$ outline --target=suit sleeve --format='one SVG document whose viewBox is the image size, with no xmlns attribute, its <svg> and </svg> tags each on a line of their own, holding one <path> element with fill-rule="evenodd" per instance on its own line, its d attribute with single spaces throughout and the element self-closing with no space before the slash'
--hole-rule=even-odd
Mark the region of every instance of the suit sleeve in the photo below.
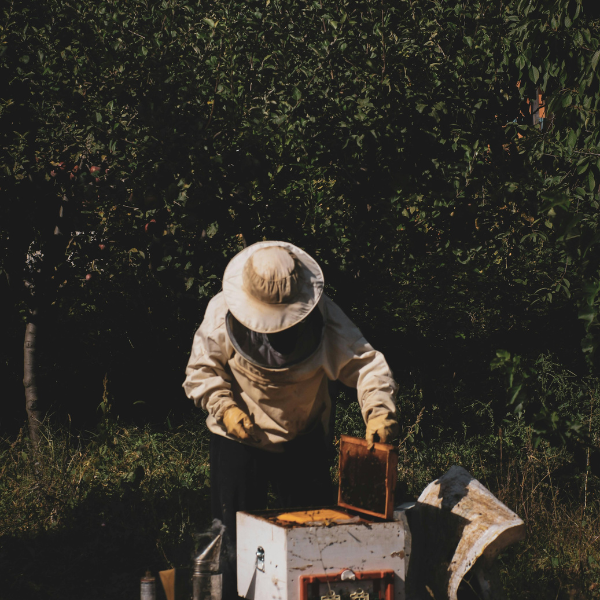
<svg viewBox="0 0 600 600">
<path fill-rule="evenodd" d="M 330 378 L 337 379 L 347 386 L 356 388 L 358 399 L 365 423 L 371 418 L 381 415 L 388 415 L 394 418 L 396 411 L 395 397 L 398 387 L 391 370 L 383 354 L 372 347 L 349 317 L 330 298 L 325 297 L 323 301 L 327 316 L 327 330 L 331 343 L 328 354 L 328 362 L 331 367 L 329 373 Z"/>
<path fill-rule="evenodd" d="M 228 361 L 233 351 L 227 335 L 225 324 L 226 309 L 220 293 L 208 305 L 204 319 L 194 337 L 191 355 L 185 371 L 186 376 L 183 386 L 186 394 L 198 406 L 209 412 L 217 421 L 221 421 L 224 413 L 230 406 L 236 405 L 231 389 L 232 377 L 228 369 Z"/>
<path fill-rule="evenodd" d="M 383 414 L 387 414 L 393 417 L 396 412 L 395 398 L 398 387 L 391 371 L 382 353 L 376 350 L 362 337 L 351 345 L 352 357 L 340 371 L 338 379 L 345 385 L 356 388 L 361 411 L 365 422 L 372 418 Z"/>
</svg>

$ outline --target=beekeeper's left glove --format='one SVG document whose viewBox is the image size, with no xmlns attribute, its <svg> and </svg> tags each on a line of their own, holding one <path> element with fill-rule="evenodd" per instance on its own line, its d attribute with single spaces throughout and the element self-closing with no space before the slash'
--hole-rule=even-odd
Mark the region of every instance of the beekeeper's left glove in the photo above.
<svg viewBox="0 0 600 600">
<path fill-rule="evenodd" d="M 230 406 L 225 412 L 223 416 L 223 423 L 227 431 L 227 433 L 243 441 L 251 440 L 256 442 L 258 439 L 256 435 L 255 427 L 249 416 L 236 406 Z"/>
<path fill-rule="evenodd" d="M 370 417 L 367 423 L 366 436 L 367 445 L 369 449 L 373 448 L 374 443 L 377 441 L 384 443 L 389 443 L 395 438 L 399 431 L 399 427 L 395 416 L 387 414 Z"/>
</svg>

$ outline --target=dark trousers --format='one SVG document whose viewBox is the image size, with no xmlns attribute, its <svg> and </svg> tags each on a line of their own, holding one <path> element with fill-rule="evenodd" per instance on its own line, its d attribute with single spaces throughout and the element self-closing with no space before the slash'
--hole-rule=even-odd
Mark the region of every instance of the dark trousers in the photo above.
<svg viewBox="0 0 600 600">
<path fill-rule="evenodd" d="M 302 508 L 331 505 L 335 503 L 330 472 L 331 449 L 326 441 L 321 427 L 284 444 L 284 453 L 275 453 L 248 446 L 211 433 L 210 457 L 211 505 L 213 518 L 220 519 L 225 526 L 224 545 L 221 557 L 221 570 L 223 574 L 223 600 L 237 600 L 236 539 L 236 512 L 262 510 L 267 509 L 269 486 L 275 498 L 270 507 L 279 509 Z"/>
</svg>

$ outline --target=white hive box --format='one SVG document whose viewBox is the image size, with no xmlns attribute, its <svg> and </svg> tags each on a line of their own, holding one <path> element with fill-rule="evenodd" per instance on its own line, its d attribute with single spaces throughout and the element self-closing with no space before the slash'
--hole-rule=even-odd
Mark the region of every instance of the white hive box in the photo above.
<svg viewBox="0 0 600 600">
<path fill-rule="evenodd" d="M 255 513 L 237 512 L 237 567 L 239 595 L 250 600 L 319 600 L 323 597 L 344 599 L 405 600 L 405 580 L 410 550 L 410 536 L 407 523 L 402 512 L 396 521 L 393 517 L 393 493 L 396 471 L 396 458 L 390 445 L 376 444 L 375 450 L 367 454 L 365 441 L 343 436 L 340 452 L 340 486 L 337 507 L 294 512 L 266 511 Z"/>
</svg>

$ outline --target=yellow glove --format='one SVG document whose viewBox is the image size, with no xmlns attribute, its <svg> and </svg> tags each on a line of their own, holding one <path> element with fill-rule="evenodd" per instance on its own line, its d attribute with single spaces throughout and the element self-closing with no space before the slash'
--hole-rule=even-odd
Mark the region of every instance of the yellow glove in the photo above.
<svg viewBox="0 0 600 600">
<path fill-rule="evenodd" d="M 255 433 L 255 427 L 248 415 L 236 406 L 231 406 L 225 410 L 222 420 L 227 432 L 227 433 L 243 441 L 249 440 L 258 441 L 258 439 Z"/>
<path fill-rule="evenodd" d="M 398 433 L 399 427 L 396 418 L 392 415 L 387 414 L 383 415 L 379 415 L 371 418 L 367 421 L 366 438 L 368 449 L 371 449 L 376 441 L 387 443 L 391 442 Z"/>
</svg>

